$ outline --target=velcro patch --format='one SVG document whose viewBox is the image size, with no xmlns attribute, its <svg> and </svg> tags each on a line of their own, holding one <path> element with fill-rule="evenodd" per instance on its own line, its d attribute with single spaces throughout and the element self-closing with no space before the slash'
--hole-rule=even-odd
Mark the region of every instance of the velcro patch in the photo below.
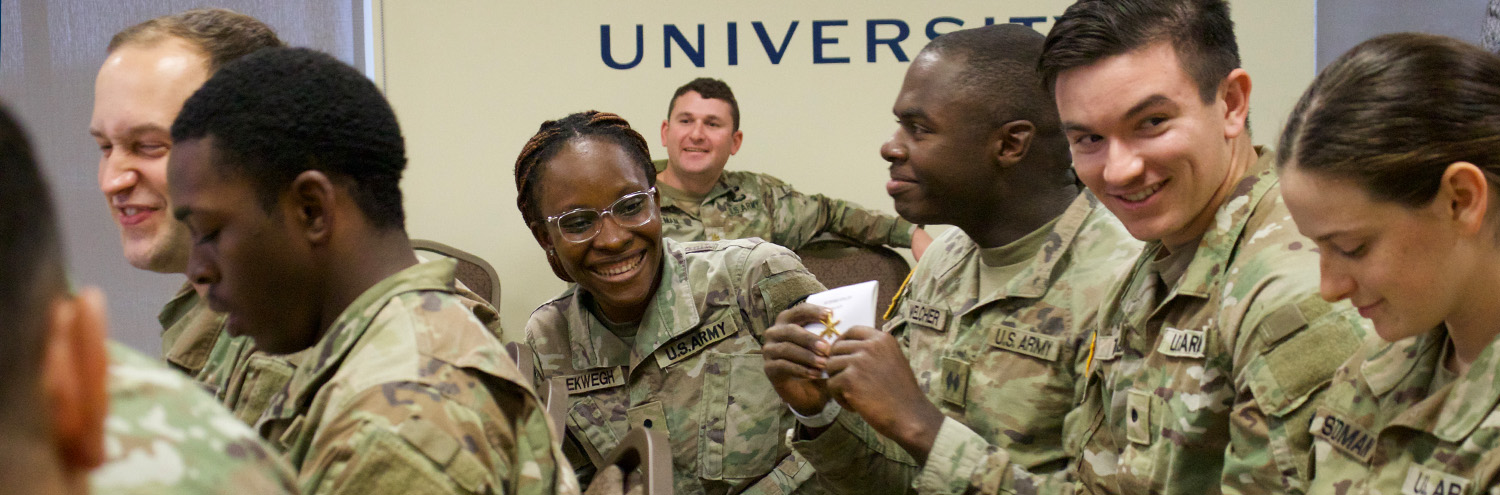
<svg viewBox="0 0 1500 495">
<path fill-rule="evenodd" d="M 1417 465 L 1411 465 L 1408 470 L 1408 475 L 1402 486 L 1402 495 L 1464 495 L 1470 480 Z"/>
<path fill-rule="evenodd" d="M 909 301 L 905 316 L 908 321 L 914 324 L 930 328 L 936 331 L 943 332 L 946 328 L 949 312 L 938 307 L 929 305 L 915 301 Z"/>
<path fill-rule="evenodd" d="M 726 316 L 718 321 L 705 325 L 696 330 L 692 330 L 663 346 L 654 353 L 659 366 L 664 369 L 692 356 L 711 345 L 729 337 L 737 331 L 737 325 L 731 316 Z"/>
<path fill-rule="evenodd" d="M 1363 463 L 1368 464 L 1371 455 L 1375 444 L 1375 437 L 1360 425 L 1342 418 L 1328 410 L 1320 408 L 1312 421 L 1309 430 L 1312 435 L 1329 443 L 1339 450 L 1357 459 Z"/>
<path fill-rule="evenodd" d="M 945 401 L 959 407 L 965 407 L 966 393 L 970 367 L 969 363 L 950 357 L 946 357 L 942 359 L 941 368 L 940 396 Z"/>
<path fill-rule="evenodd" d="M 1119 337 L 1112 335 L 1111 336 L 1099 337 L 1095 340 L 1094 361 L 1107 361 L 1115 359 L 1119 357 L 1121 353 L 1119 345 Z"/>
<path fill-rule="evenodd" d="M 592 370 L 582 373 L 564 377 L 567 392 L 571 395 L 620 386 L 625 383 L 625 367 L 611 367 Z"/>
<path fill-rule="evenodd" d="M 1049 361 L 1057 361 L 1063 343 L 1062 339 L 1038 333 L 1002 326 L 996 329 L 992 343 L 993 346 L 1001 349 L 1026 355 Z"/>
<path fill-rule="evenodd" d="M 1206 336 L 1204 331 L 1185 330 L 1175 328 L 1165 327 L 1158 349 L 1159 353 L 1175 357 L 1194 358 L 1201 358 L 1205 357 Z"/>
</svg>

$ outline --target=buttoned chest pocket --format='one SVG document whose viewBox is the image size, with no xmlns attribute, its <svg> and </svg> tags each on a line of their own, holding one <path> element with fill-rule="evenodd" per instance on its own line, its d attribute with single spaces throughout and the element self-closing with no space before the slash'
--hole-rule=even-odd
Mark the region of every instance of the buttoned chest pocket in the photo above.
<svg viewBox="0 0 1500 495">
<path fill-rule="evenodd" d="M 708 479 L 754 478 L 762 476 L 771 471 L 779 460 L 791 452 L 781 441 L 783 434 L 790 426 L 788 409 L 779 399 L 764 373 L 762 356 L 758 353 L 744 353 L 728 354 L 710 351 L 705 356 L 702 408 L 703 417 L 700 442 L 700 477 Z"/>
</svg>

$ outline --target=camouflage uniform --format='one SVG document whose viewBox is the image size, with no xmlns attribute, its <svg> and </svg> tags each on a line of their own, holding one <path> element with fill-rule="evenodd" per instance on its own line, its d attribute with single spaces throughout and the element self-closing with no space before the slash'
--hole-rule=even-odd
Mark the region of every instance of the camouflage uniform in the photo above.
<svg viewBox="0 0 1500 495">
<path fill-rule="evenodd" d="M 241 420 L 252 425 L 266 408 L 271 397 L 282 389 L 301 359 L 299 354 L 278 356 L 260 352 L 248 336 L 231 337 L 224 329 L 225 315 L 211 310 L 190 284 L 186 284 L 158 315 L 163 327 L 163 356 L 169 365 L 189 375 Z"/>
<path fill-rule="evenodd" d="M 679 204 L 672 195 L 686 195 L 658 181 L 657 187 L 663 190 L 660 207 L 665 236 L 680 241 L 720 240 L 758 237 L 794 250 L 798 249 L 820 233 L 829 232 L 847 237 L 864 244 L 909 247 L 915 226 L 895 216 L 862 208 L 850 202 L 831 198 L 819 194 L 807 195 L 798 192 L 781 180 L 768 175 L 742 171 L 724 171 L 719 181 L 698 205 Z"/>
<path fill-rule="evenodd" d="M 601 455 L 612 451 L 631 426 L 664 429 L 672 447 L 676 495 L 790 492 L 812 476 L 812 470 L 783 443 L 785 433 L 796 422 L 765 376 L 760 351 L 764 333 L 782 309 L 823 288 L 802 266 L 799 259 L 785 248 L 756 239 L 678 243 L 664 238 L 661 282 L 630 344 L 610 331 L 586 308 L 585 293 L 573 287 L 535 311 L 527 325 L 527 340 L 538 356 L 536 370 L 542 379 L 565 376 L 571 404 L 567 423 L 569 456 L 584 479 L 591 477 Z"/>
<path fill-rule="evenodd" d="M 1338 370 L 1310 427 L 1314 440 L 1315 467 L 1311 493 L 1456 495 L 1500 492 L 1500 397 L 1500 345 L 1488 345 L 1462 377 L 1444 369 L 1444 358 L 1452 352 L 1446 328 L 1438 328 L 1428 333 L 1392 343 L 1364 347 Z"/>
<path fill-rule="evenodd" d="M 1091 194 L 1085 192 L 1057 219 L 1014 244 L 1033 243 L 1018 271 L 992 267 L 982 261 L 980 248 L 961 229 L 951 229 L 940 236 L 914 270 L 898 313 L 885 327 L 902 340 L 919 384 L 933 403 L 947 416 L 924 466 L 917 466 L 899 446 L 876 433 L 853 412 L 843 413 L 838 422 L 815 439 L 793 444 L 810 461 L 830 487 L 846 493 L 908 492 L 911 487 L 922 493 L 962 493 L 991 448 L 1007 449 L 1011 461 L 1033 473 L 1063 476 L 1071 458 L 1063 449 L 1064 419 L 1074 407 L 1096 313 L 1106 292 L 1140 251 L 1141 246 Z"/>
<path fill-rule="evenodd" d="M 92 494 L 196 495 L 209 494 L 297 494 L 294 475 L 248 426 L 238 421 L 191 381 L 151 359 L 111 341 L 109 374 L 110 414 L 105 424 L 106 463 L 91 473 Z"/>
<path fill-rule="evenodd" d="M 250 425 L 255 424 L 267 407 L 271 398 L 282 390 L 303 357 L 303 353 L 276 355 L 260 352 L 248 336 L 231 337 L 224 328 L 225 314 L 214 312 L 188 283 L 158 315 L 163 327 L 163 357 L 169 364 L 192 377 L 239 419 Z M 474 293 L 459 283 L 456 290 L 464 303 L 497 338 L 504 336 L 498 312 L 481 296 Z"/>
<path fill-rule="evenodd" d="M 528 494 L 577 493 L 576 481 L 552 438 L 544 410 L 498 340 L 480 323 L 457 292 L 453 260 L 442 260 L 411 266 L 368 289 L 348 306 L 317 344 L 310 349 L 283 392 L 276 396 L 257 427 L 299 472 L 298 483 L 303 493 L 491 493 Z"/>
<path fill-rule="evenodd" d="M 1319 259 L 1312 242 L 1298 234 L 1281 198 L 1270 151 L 1264 151 L 1215 213 L 1214 220 L 1181 272 L 1152 263 L 1164 254 L 1161 242 L 1149 242 L 1129 274 L 1113 291 L 1101 313 L 1091 372 L 1086 379 L 1077 474 L 1085 490 L 1097 493 L 1209 494 L 1214 493 L 1305 493 L 1311 472 L 1311 439 L 1307 426 L 1336 367 L 1357 349 L 1367 330 L 1348 304 L 1330 305 L 1319 298 Z M 992 471 L 986 485 L 1000 483 L 992 477 L 1008 473 Z"/>
</svg>

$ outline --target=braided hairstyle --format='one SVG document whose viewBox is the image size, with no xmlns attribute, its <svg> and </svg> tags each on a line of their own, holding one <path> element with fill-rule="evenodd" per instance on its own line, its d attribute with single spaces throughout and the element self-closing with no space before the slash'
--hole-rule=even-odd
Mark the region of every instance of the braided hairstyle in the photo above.
<svg viewBox="0 0 1500 495">
<path fill-rule="evenodd" d="M 626 120 L 616 114 L 591 110 L 572 114 L 562 119 L 543 122 L 538 131 L 524 146 L 515 164 L 515 174 L 518 207 L 528 227 L 535 227 L 543 220 L 535 199 L 537 188 L 543 174 L 543 165 L 559 152 L 567 143 L 575 139 L 592 138 L 604 139 L 616 144 L 626 151 L 641 168 L 647 179 L 648 185 L 654 186 L 656 178 L 655 168 L 651 161 L 647 142 L 639 133 L 632 129 Z"/>
</svg>

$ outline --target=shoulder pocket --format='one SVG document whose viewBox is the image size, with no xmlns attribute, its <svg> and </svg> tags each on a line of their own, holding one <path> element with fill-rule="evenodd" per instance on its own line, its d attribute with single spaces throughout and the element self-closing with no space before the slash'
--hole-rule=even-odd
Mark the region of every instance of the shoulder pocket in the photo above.
<svg viewBox="0 0 1500 495">
<path fill-rule="evenodd" d="M 382 431 L 372 434 L 355 447 L 350 464 L 339 476 L 337 486 L 330 492 L 345 493 L 429 493 L 438 494 L 479 493 L 494 493 L 486 474 L 476 459 L 461 450 L 455 441 L 445 436 L 437 435 L 411 423 L 403 424 L 397 435 Z M 456 466 L 462 472 L 453 472 Z"/>
</svg>

